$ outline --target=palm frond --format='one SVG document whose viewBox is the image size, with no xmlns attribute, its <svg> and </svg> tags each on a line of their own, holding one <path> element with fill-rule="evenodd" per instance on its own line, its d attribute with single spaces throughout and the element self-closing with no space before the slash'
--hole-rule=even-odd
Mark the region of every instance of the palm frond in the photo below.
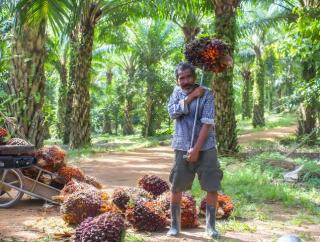
<svg viewBox="0 0 320 242">
<path fill-rule="evenodd" d="M 19 16 L 19 23 L 23 25 L 24 24 L 38 26 L 40 23 L 49 21 L 51 25 L 54 32 L 58 33 L 59 29 L 63 28 L 66 22 L 68 15 L 68 0 L 20 0 L 16 6 L 16 10 Z"/>
</svg>

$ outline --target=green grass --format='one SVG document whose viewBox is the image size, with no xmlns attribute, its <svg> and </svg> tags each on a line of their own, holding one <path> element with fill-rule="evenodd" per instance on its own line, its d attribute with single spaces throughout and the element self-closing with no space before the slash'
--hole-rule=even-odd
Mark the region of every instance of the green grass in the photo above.
<svg viewBox="0 0 320 242">
<path fill-rule="evenodd" d="M 250 119 L 241 120 L 241 115 L 237 115 L 236 120 L 237 118 L 237 122 L 238 134 L 242 134 L 256 132 L 266 130 L 273 128 L 281 127 L 285 127 L 293 125 L 297 123 L 297 119 L 295 114 L 290 113 L 274 114 L 268 114 L 268 112 L 265 116 L 265 124 L 267 124 L 263 127 L 258 127 L 254 128 L 252 125 L 252 120 Z"/>
<path fill-rule="evenodd" d="M 283 170 L 279 168 L 274 168 L 265 164 L 264 161 L 267 159 L 283 159 L 283 155 L 278 153 L 267 152 L 251 157 L 243 162 L 233 158 L 233 163 L 231 162 L 232 158 L 224 158 L 220 159 L 221 165 L 224 171 L 224 177 L 222 182 L 223 192 L 231 197 L 235 206 L 235 209 L 231 217 L 236 219 L 241 218 L 250 219 L 267 220 L 271 218 L 263 205 L 276 203 L 284 208 L 295 209 L 302 209 L 314 219 L 316 216 L 320 216 L 320 202 L 319 189 L 308 181 L 306 181 L 307 187 L 302 184 L 292 184 L 283 182 L 282 179 Z M 201 190 L 197 178 L 192 186 L 192 193 L 195 197 L 198 204 L 206 194 Z M 310 164 L 315 161 L 308 160 Z M 298 163 L 302 161 L 294 161 Z M 319 183 L 320 179 L 316 179 Z"/>
<path fill-rule="evenodd" d="M 142 242 L 147 241 L 145 237 L 146 236 L 139 235 L 141 234 L 136 234 L 132 232 L 126 232 L 125 238 L 124 238 L 123 242 Z"/>
</svg>

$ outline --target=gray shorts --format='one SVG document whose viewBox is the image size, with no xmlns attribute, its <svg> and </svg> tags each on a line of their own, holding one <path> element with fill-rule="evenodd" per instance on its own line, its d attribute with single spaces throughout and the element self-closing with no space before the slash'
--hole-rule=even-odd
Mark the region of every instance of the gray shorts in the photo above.
<svg viewBox="0 0 320 242">
<path fill-rule="evenodd" d="M 191 189 L 194 178 L 196 173 L 197 173 L 200 184 L 202 190 L 209 192 L 217 191 L 221 189 L 221 182 L 223 175 L 219 162 L 217 158 L 217 153 L 215 148 L 203 151 L 200 151 L 199 158 L 198 162 L 188 162 L 182 157 L 188 152 L 179 150 L 175 150 L 175 158 L 173 167 L 170 173 L 169 180 L 172 184 L 171 189 L 172 192 L 182 192 Z"/>
</svg>

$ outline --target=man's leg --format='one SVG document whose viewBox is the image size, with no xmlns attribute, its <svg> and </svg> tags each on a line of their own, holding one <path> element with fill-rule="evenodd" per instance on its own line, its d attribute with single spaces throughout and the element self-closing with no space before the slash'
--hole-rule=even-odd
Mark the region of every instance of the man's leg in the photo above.
<svg viewBox="0 0 320 242">
<path fill-rule="evenodd" d="M 180 207 L 181 202 L 182 192 L 171 192 L 170 210 L 171 216 L 171 226 L 167 234 L 167 235 L 172 236 L 177 236 L 179 233 L 181 229 L 180 227 L 181 225 L 181 205 Z"/>
<path fill-rule="evenodd" d="M 217 237 L 219 235 L 215 228 L 216 213 L 217 201 L 218 197 L 218 193 L 216 192 L 207 192 L 207 196 L 206 199 L 207 203 L 206 208 L 206 230 L 208 235 L 213 238 Z"/>
</svg>

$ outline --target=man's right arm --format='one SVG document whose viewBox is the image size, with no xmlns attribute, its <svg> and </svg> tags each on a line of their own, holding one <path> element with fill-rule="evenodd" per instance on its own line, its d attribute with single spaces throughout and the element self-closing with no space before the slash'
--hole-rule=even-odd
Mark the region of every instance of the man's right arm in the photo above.
<svg viewBox="0 0 320 242">
<path fill-rule="evenodd" d="M 189 108 L 187 103 L 186 102 L 186 98 L 184 99 L 179 98 L 179 97 L 176 90 L 174 90 L 174 91 L 170 97 L 168 104 L 168 112 L 170 116 L 170 118 L 174 119 L 178 118 L 183 115 L 185 115 L 189 113 Z"/>
<path fill-rule="evenodd" d="M 179 98 L 179 97 L 176 90 L 174 90 L 174 91 L 170 98 L 168 105 L 168 111 L 171 118 L 174 119 L 178 118 L 183 115 L 187 115 L 189 112 L 189 105 L 192 101 L 198 97 L 202 96 L 204 92 L 204 90 L 202 87 L 198 87 L 192 91 L 188 96 L 183 99 Z"/>
</svg>

